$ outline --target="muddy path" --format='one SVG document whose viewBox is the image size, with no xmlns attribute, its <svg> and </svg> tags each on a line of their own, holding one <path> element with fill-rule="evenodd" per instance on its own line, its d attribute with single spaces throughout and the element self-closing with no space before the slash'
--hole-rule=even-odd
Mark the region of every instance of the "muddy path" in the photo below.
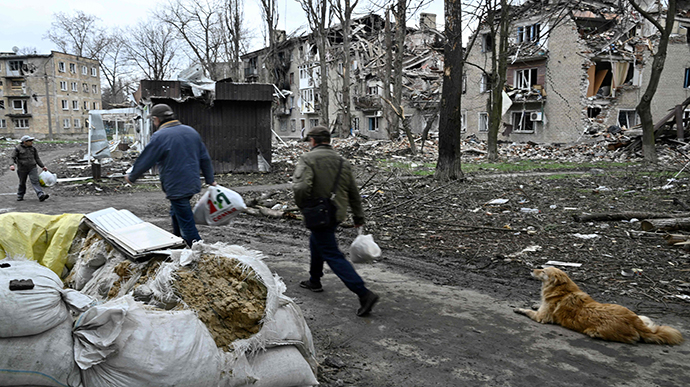
<svg viewBox="0 0 690 387">
<path fill-rule="evenodd" d="M 402 240 L 393 235 L 385 241 L 383 217 L 375 218 L 381 224 L 375 236 L 384 248 L 384 255 L 378 263 L 355 266 L 370 288 L 381 295 L 381 301 L 368 318 L 356 317 L 357 300 L 332 273 L 326 270 L 323 293 L 312 293 L 297 286 L 307 275 L 309 257 L 307 232 L 297 220 L 271 219 L 240 214 L 232 223 L 221 227 L 200 226 L 200 232 L 205 241 L 238 244 L 261 251 L 266 255 L 266 262 L 287 284 L 286 294 L 296 300 L 302 309 L 313 334 L 320 366 L 319 381 L 325 386 L 632 386 L 690 386 L 690 348 L 687 342 L 679 346 L 631 345 L 598 341 L 555 325 L 541 325 L 512 312 L 514 307 L 528 307 L 538 301 L 540 284 L 529 277 L 529 257 L 511 258 L 503 251 L 518 251 L 533 241 L 521 241 L 527 234 L 488 234 L 475 231 L 461 233 L 453 251 L 442 249 L 455 234 L 443 234 L 445 243 L 425 237 L 403 239 L 414 224 L 398 229 Z M 55 188 L 48 201 L 27 200 L 18 204 L 12 195 L 17 175 L 5 174 L 0 178 L 0 210 L 51 214 L 86 213 L 108 207 L 128 209 L 141 218 L 169 230 L 168 204 L 161 191 L 112 193 L 94 192 L 75 195 L 71 191 Z M 584 281 L 583 289 L 602 302 L 617 302 L 644 313 L 657 322 L 676 327 L 688 337 L 690 330 L 686 304 L 647 298 L 631 291 L 621 294 L 609 282 L 625 280 L 595 271 L 604 270 L 591 255 L 589 268 L 571 273 Z M 534 264 L 567 251 L 577 240 L 563 241 L 563 230 L 558 228 L 538 241 L 549 252 L 548 241 L 560 250 L 534 258 Z M 682 261 L 682 251 L 661 249 L 645 241 L 634 248 L 648 248 L 664 260 Z M 270 190 L 278 190 L 289 196 L 285 186 L 237 186 L 245 198 Z M 357 233 L 352 229 L 343 228 L 337 234 L 344 251 Z M 585 259 L 598 245 L 586 245 L 575 249 Z M 457 244 L 478 243 L 462 254 L 456 253 Z M 551 219 L 528 219 L 541 228 Z M 483 196 L 492 200 L 497 192 L 484 192 Z M 611 281 L 597 282 L 602 277 L 612 277 Z M 53 157 L 46 152 L 46 163 Z M 504 218 L 490 225 L 498 226 Z M 572 231 L 585 231 L 577 226 Z M 430 240 L 436 248 L 428 248 Z M 392 216 L 391 221 L 404 218 Z"/>
</svg>

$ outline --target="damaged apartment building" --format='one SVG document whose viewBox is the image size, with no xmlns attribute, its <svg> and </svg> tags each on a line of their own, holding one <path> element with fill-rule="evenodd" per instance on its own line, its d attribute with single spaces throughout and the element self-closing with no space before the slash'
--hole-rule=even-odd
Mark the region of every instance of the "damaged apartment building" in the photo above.
<svg viewBox="0 0 690 387">
<path fill-rule="evenodd" d="M 268 47 L 242 56 L 245 72 L 245 82 L 267 82 L 276 85 L 273 120 L 273 129 L 281 138 L 301 138 L 307 129 L 317 125 L 326 125 L 343 136 L 355 133 L 374 139 L 389 139 L 389 127 L 384 112 L 388 105 L 383 98 L 385 85 L 384 78 L 385 58 L 385 21 L 380 15 L 372 14 L 352 20 L 350 45 L 351 63 L 350 111 L 351 121 L 349 127 L 343 123 L 342 85 L 343 73 L 343 34 L 339 25 L 328 29 L 328 46 L 325 55 L 319 53 L 312 33 L 286 39 L 284 32 L 280 31 L 276 46 L 277 58 L 273 78 L 269 77 L 271 69 L 267 62 Z M 432 130 L 437 130 L 437 109 L 440 102 L 442 84 L 444 36 L 436 30 L 435 14 L 421 14 L 419 29 L 407 28 L 403 55 L 402 104 L 405 116 L 413 132 L 421 133 L 428 121 L 432 121 Z M 321 108 L 320 81 L 327 79 L 329 90 L 329 123 L 321 122 Z M 328 67 L 326 78 L 320 75 L 320 62 L 325 57 Z"/>
<path fill-rule="evenodd" d="M 625 2 L 610 0 L 572 2 L 537 0 L 528 2 L 511 10 L 512 22 L 509 28 L 506 83 L 504 89 L 502 126 L 499 130 L 498 140 L 521 142 L 554 143 L 575 142 L 587 135 L 618 128 L 629 129 L 640 123 L 636 107 L 645 91 L 652 71 L 652 53 L 659 41 L 657 30 Z M 490 86 L 486 72 L 490 72 L 491 51 L 497 46 L 498 39 L 492 38 L 488 28 L 478 28 L 476 42 L 470 49 L 465 69 L 466 89 L 462 98 L 463 130 L 482 139 L 487 139 L 489 123 Z M 656 121 L 690 96 L 690 12 L 682 11 L 677 14 L 660 83 L 652 103 L 652 115 Z M 665 15 L 651 2 L 641 7 L 660 17 Z M 686 121 L 690 116 L 690 112 L 686 110 L 684 114 Z"/>
</svg>

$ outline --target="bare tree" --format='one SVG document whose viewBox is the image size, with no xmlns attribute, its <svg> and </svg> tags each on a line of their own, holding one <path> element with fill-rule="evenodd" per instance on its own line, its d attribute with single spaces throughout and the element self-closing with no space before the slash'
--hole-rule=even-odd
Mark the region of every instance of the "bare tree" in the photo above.
<svg viewBox="0 0 690 387">
<path fill-rule="evenodd" d="M 106 80 L 106 88 L 110 89 L 113 98 L 112 104 L 125 102 L 124 97 L 124 91 L 133 81 L 128 77 L 132 75 L 127 62 L 127 46 L 128 42 L 125 37 L 125 33 L 116 28 L 107 39 L 108 43 L 105 49 L 99 52 L 94 58 L 98 60 L 100 64 L 102 78 Z"/>
<path fill-rule="evenodd" d="M 497 145 L 498 133 L 502 125 L 503 98 L 502 98 L 507 76 L 507 63 L 508 31 L 510 24 L 510 17 L 509 6 L 506 0 L 499 0 L 499 2 L 489 1 L 486 2 L 487 10 L 486 14 L 490 32 L 490 38 L 493 42 L 498 41 L 497 49 L 491 50 L 491 72 L 488 77 L 491 88 L 490 98 L 487 110 L 491 112 L 489 116 L 488 147 L 487 159 L 495 162 L 498 158 L 498 149 Z"/>
<path fill-rule="evenodd" d="M 170 0 L 167 9 L 157 13 L 156 17 L 176 30 L 178 37 L 185 43 L 185 47 L 191 57 L 201 65 L 211 79 L 216 80 L 224 77 L 223 67 L 225 63 L 236 62 L 240 59 L 227 56 L 233 51 L 223 49 L 229 44 L 229 33 L 228 29 L 232 25 L 222 22 L 226 20 L 221 14 L 226 12 L 229 3 L 218 0 Z"/>
<path fill-rule="evenodd" d="M 241 56 L 245 50 L 245 46 L 246 42 L 249 37 L 249 33 L 243 28 L 244 19 L 243 4 L 243 0 L 225 0 L 225 5 L 220 13 L 221 17 L 221 26 L 223 35 L 229 36 L 229 40 L 224 42 L 223 47 L 225 52 L 225 56 L 230 59 L 231 67 L 231 77 L 236 81 L 243 78 Z"/>
<path fill-rule="evenodd" d="M 445 24 L 446 44 L 444 50 L 444 70 L 441 105 L 439 123 L 439 152 L 435 175 L 438 180 L 450 180 L 463 178 L 463 173 L 461 169 L 461 132 L 462 124 L 461 103 L 465 57 L 462 45 L 462 0 L 445 0 Z"/>
<path fill-rule="evenodd" d="M 354 9 L 357 5 L 359 0 L 331 0 L 334 11 L 341 24 L 343 37 L 343 72 L 342 95 L 343 124 L 348 132 L 352 125 L 350 88 L 351 86 L 351 74 L 352 62 L 350 49 L 351 35 L 351 28 L 352 16 Z"/>
<path fill-rule="evenodd" d="M 654 164 L 658 161 L 655 147 L 654 128 L 653 118 L 651 112 L 651 102 L 657 90 L 666 59 L 669 38 L 673 28 L 676 14 L 676 0 L 668 0 L 666 15 L 665 25 L 663 25 L 650 13 L 642 9 L 638 3 L 633 0 L 628 1 L 633 7 L 638 12 L 658 30 L 660 35 L 656 53 L 653 53 L 653 61 L 649 83 L 636 109 L 640 117 L 643 131 L 642 145 L 645 162 Z"/>
<path fill-rule="evenodd" d="M 32 47 L 26 46 L 21 48 L 17 51 L 17 55 L 30 55 L 37 54 L 37 49 L 36 47 Z"/>
<path fill-rule="evenodd" d="M 259 0 L 266 27 L 266 31 L 268 43 L 268 52 L 264 62 L 269 72 L 269 82 L 274 83 L 278 82 L 276 71 L 276 67 L 278 62 L 276 46 L 277 38 L 276 33 L 279 17 L 277 6 L 277 0 Z"/>
<path fill-rule="evenodd" d="M 169 79 L 172 75 L 173 71 L 177 69 L 174 60 L 178 44 L 176 40 L 176 31 L 168 24 L 155 20 L 151 21 L 140 22 L 131 30 L 129 39 L 126 43 L 126 53 L 127 57 L 144 75 L 148 80 L 160 80 Z"/>
<path fill-rule="evenodd" d="M 327 31 L 330 26 L 331 18 L 331 11 L 328 0 L 297 0 L 304 10 L 318 50 L 319 57 L 320 75 L 319 79 L 320 113 L 321 120 L 323 124 L 329 128 L 329 101 L 328 72 L 327 54 L 329 49 L 329 45 Z"/>
<path fill-rule="evenodd" d="M 53 20 L 50 30 L 43 36 L 54 43 L 63 52 L 87 58 L 96 59 L 109 46 L 110 42 L 109 35 L 106 29 L 98 25 L 99 18 L 92 15 L 87 14 L 82 11 L 76 11 L 74 17 L 62 12 L 53 14 Z"/>
</svg>

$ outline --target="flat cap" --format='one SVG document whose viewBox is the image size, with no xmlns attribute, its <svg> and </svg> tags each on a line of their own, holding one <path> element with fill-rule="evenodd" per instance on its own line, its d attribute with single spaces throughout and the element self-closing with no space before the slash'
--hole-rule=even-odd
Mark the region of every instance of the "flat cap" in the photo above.
<svg viewBox="0 0 690 387">
<path fill-rule="evenodd" d="M 330 138 L 331 135 L 329 130 L 325 127 L 320 125 L 312 127 L 309 131 L 308 131 L 303 140 L 304 141 L 308 141 L 309 138 L 315 136 L 320 136 Z"/>
<path fill-rule="evenodd" d="M 168 104 L 158 104 L 152 107 L 150 114 L 157 117 L 162 118 L 166 118 L 171 117 L 175 114 L 174 113 Z"/>
<path fill-rule="evenodd" d="M 22 142 L 35 140 L 35 138 L 31 136 L 27 135 L 25 135 L 21 137 L 20 141 Z"/>
</svg>

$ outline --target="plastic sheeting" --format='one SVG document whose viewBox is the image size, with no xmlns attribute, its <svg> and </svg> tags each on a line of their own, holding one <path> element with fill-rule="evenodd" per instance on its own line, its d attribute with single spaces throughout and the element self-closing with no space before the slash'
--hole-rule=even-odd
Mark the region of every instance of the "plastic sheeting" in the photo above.
<svg viewBox="0 0 690 387">
<path fill-rule="evenodd" d="M 0 259 L 22 257 L 35 261 L 48 268 L 58 275 L 62 274 L 70 247 L 84 214 L 64 214 L 55 216 L 32 213 L 8 213 L 0 215 Z"/>
<path fill-rule="evenodd" d="M 109 143 L 101 115 L 98 111 L 91 111 L 89 114 L 90 125 L 89 126 L 89 152 L 88 159 L 92 158 L 97 159 L 111 158 Z"/>
</svg>

